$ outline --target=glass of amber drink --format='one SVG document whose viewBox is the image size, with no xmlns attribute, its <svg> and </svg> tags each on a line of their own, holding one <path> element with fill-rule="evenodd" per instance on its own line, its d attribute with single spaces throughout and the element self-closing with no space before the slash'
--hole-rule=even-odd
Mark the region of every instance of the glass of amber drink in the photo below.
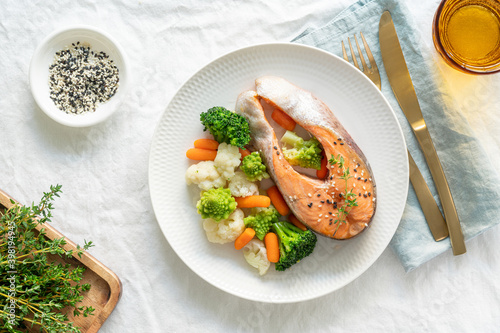
<svg viewBox="0 0 500 333">
<path fill-rule="evenodd" d="M 436 11 L 433 24 L 433 39 L 436 49 L 449 65 L 463 72 L 471 74 L 490 74 L 500 71 L 500 0 L 443 0 Z"/>
</svg>

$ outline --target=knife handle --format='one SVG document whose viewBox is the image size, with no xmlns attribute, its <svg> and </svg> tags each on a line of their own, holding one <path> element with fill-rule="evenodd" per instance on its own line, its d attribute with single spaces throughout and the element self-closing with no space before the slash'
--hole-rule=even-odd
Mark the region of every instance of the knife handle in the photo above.
<svg viewBox="0 0 500 333">
<path fill-rule="evenodd" d="M 430 134 L 424 121 L 422 121 L 417 124 L 412 124 L 412 128 L 420 145 L 421 146 L 435 184 L 442 206 L 449 233 L 452 250 L 454 255 L 464 254 L 466 250 L 464 238 L 456 209 L 447 181 L 438 156 L 433 144 Z"/>
<path fill-rule="evenodd" d="M 409 163 L 410 169 L 410 179 L 425 217 L 430 230 L 436 242 L 439 241 L 449 236 L 447 225 L 438 206 L 431 193 L 425 181 L 409 151 L 408 152 Z"/>
</svg>

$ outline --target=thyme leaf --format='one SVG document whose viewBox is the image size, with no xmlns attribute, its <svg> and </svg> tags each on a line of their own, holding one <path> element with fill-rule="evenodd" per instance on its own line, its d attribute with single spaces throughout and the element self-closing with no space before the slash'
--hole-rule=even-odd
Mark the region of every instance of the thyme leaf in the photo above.
<svg viewBox="0 0 500 333">
<path fill-rule="evenodd" d="M 357 199 L 352 187 L 349 191 L 348 188 L 348 180 L 354 177 L 350 175 L 350 169 L 345 167 L 345 161 L 343 157 L 339 153 L 336 157 L 332 154 L 330 160 L 329 158 L 329 163 L 334 166 L 336 165 L 338 168 L 342 170 L 342 174 L 339 178 L 345 180 L 345 189 L 343 195 L 344 199 L 344 203 L 338 208 L 336 214 L 336 218 L 334 222 L 337 226 L 334 233 L 335 234 L 342 223 L 346 223 L 346 219 L 349 213 L 353 207 L 358 206 Z"/>
<path fill-rule="evenodd" d="M 28 329 L 35 329 L 41 332 L 80 332 L 61 310 L 68 307 L 73 309 L 74 316 L 82 315 L 85 317 L 92 314 L 95 309 L 90 306 L 82 306 L 78 304 L 84 299 L 83 293 L 90 289 L 90 284 L 81 282 L 85 268 L 80 266 L 73 268 L 63 260 L 73 256 L 73 250 L 66 251 L 63 247 L 66 243 L 65 238 L 51 240 L 46 237 L 44 228 L 37 232 L 36 227 L 41 224 L 51 221 L 53 206 L 52 201 L 61 193 L 61 185 L 50 186 L 50 191 L 45 193 L 39 203 L 28 206 L 19 205 L 12 201 L 13 206 L 4 212 L 0 211 L 0 331 L 5 332 L 24 332 Z M 78 246 L 75 254 L 81 256 L 85 250 L 94 245 L 86 240 L 83 247 Z M 60 261 L 54 260 L 54 256 L 62 258 Z"/>
</svg>

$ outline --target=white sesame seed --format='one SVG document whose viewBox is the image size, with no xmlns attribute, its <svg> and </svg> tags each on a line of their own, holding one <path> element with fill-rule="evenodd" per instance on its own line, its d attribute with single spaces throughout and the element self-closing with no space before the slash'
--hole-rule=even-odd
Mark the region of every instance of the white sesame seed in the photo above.
<svg viewBox="0 0 500 333">
<path fill-rule="evenodd" d="M 49 81 L 50 97 L 58 108 L 69 114 L 79 114 L 96 111 L 98 105 L 107 101 L 116 93 L 119 85 L 119 71 L 107 54 L 103 52 L 95 52 L 91 50 L 89 45 L 83 46 L 79 42 L 71 44 L 72 46 L 56 52 L 53 63 L 49 67 Z"/>
</svg>

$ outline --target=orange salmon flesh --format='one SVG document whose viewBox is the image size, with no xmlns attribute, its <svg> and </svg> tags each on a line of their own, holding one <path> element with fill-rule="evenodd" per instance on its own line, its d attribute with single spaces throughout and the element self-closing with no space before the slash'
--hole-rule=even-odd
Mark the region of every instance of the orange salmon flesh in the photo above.
<svg viewBox="0 0 500 333">
<path fill-rule="evenodd" d="M 272 179 L 278 187 L 291 211 L 302 223 L 319 234 L 336 239 L 349 239 L 359 234 L 368 227 L 374 216 L 376 205 L 376 188 L 372 171 L 365 156 L 332 112 L 324 103 L 308 92 L 279 77 L 265 76 L 256 80 L 256 91 L 246 91 L 240 94 L 236 103 L 235 111 L 245 117 L 249 122 L 252 138 L 250 145 L 261 153 Z M 276 108 L 280 109 L 311 134 L 321 143 L 328 159 L 341 156 L 344 161 L 344 168 L 328 163 L 328 176 L 324 179 L 313 178 L 297 172 L 284 158 L 276 134 L 267 120 L 260 99 Z M 347 207 L 345 196 L 346 190 L 355 194 L 357 206 Z M 346 181 L 341 178 L 347 168 L 350 178 Z M 345 217 L 341 211 L 342 207 L 349 213 Z"/>
</svg>

